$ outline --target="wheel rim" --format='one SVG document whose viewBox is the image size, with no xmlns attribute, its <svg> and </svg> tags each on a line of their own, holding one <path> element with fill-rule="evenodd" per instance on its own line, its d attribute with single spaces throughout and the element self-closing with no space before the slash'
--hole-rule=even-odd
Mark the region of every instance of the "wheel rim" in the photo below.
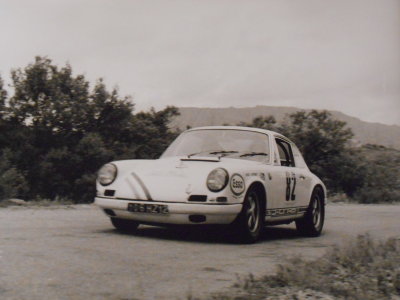
<svg viewBox="0 0 400 300">
<path fill-rule="evenodd" d="M 315 228 L 319 228 L 319 227 L 321 223 L 321 204 L 320 199 L 318 195 L 317 194 L 314 198 L 312 209 L 312 214 L 313 224 Z"/>
<path fill-rule="evenodd" d="M 259 222 L 260 222 L 259 217 L 259 203 L 258 198 L 256 193 L 250 193 L 248 197 L 248 207 L 246 212 L 247 218 L 247 225 L 250 232 L 255 232 L 258 230 Z"/>
</svg>

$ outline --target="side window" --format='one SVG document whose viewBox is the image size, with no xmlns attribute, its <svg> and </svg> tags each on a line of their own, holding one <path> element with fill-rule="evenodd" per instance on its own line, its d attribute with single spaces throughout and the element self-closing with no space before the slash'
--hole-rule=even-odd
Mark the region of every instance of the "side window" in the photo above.
<svg viewBox="0 0 400 300">
<path fill-rule="evenodd" d="M 282 166 L 293 167 L 295 166 L 295 164 L 292 151 L 290 144 L 280 139 L 276 139 L 276 141 L 280 158 L 280 162 Z"/>
<path fill-rule="evenodd" d="M 299 150 L 296 146 L 292 146 L 293 155 L 294 157 L 295 163 L 298 168 L 307 168 L 307 166 Z"/>
</svg>

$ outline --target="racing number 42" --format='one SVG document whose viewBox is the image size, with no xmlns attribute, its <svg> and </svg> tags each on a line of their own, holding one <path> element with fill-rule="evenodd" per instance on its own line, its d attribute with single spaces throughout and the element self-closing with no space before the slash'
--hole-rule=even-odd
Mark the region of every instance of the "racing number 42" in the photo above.
<svg viewBox="0 0 400 300">
<path fill-rule="evenodd" d="M 296 183 L 296 178 L 295 173 L 286 172 L 286 199 L 287 201 L 291 200 L 294 201 L 296 197 L 295 193 Z"/>
</svg>

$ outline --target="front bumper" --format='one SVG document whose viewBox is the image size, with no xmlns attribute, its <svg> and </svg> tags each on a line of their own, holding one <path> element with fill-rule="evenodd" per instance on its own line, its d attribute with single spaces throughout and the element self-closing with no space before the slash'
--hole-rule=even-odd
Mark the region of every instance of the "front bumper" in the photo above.
<svg viewBox="0 0 400 300">
<path fill-rule="evenodd" d="M 229 224 L 233 222 L 242 209 L 242 204 L 208 204 L 186 203 L 178 203 L 150 201 L 126 200 L 121 200 L 117 199 L 96 197 L 95 202 L 96 205 L 103 209 L 109 209 L 113 211 L 116 217 L 125 219 L 129 219 L 145 223 L 174 224 L 198 224 L 200 223 L 190 221 L 189 217 L 193 215 L 200 215 L 205 216 L 205 221 L 200 224 Z M 168 205 L 169 214 L 136 213 L 127 211 L 128 203 L 157 204 Z"/>
</svg>

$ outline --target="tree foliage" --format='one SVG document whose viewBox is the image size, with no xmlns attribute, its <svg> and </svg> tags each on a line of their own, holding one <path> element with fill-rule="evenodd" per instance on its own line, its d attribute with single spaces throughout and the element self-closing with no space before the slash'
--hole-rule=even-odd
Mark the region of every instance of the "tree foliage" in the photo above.
<svg viewBox="0 0 400 300">
<path fill-rule="evenodd" d="M 94 182 L 98 168 L 103 164 L 111 160 L 124 158 L 153 158 L 158 157 L 175 134 L 168 129 L 168 122 L 179 113 L 173 106 L 157 112 L 153 109 L 148 112 L 134 113 L 134 105 L 130 97 L 121 97 L 116 88 L 109 91 L 102 79 L 98 80 L 91 91 L 89 83 L 83 75 L 74 75 L 70 64 L 60 68 L 45 57 L 36 57 L 35 61 L 22 69 L 16 69 L 11 72 L 13 95 L 8 99 L 0 78 L 0 155 L 7 156 L 7 161 L 0 166 L 2 173 L 8 172 L 7 179 L 14 178 L 15 188 L 0 178 L 0 187 L 6 185 L 12 188 L 0 190 L 0 198 L 14 196 L 33 198 L 38 197 L 53 199 L 57 197 L 71 198 L 76 202 L 85 202 L 92 201 L 94 196 Z M 22 184 L 25 188 L 21 189 Z"/>
<path fill-rule="evenodd" d="M 2 117 L 4 115 L 5 111 L 5 102 L 7 98 L 7 92 L 4 88 L 4 84 L 3 80 L 0 75 L 0 117 Z"/>
<path fill-rule="evenodd" d="M 363 174 L 363 186 L 355 193 L 354 198 L 359 202 L 364 203 L 387 202 L 391 202 L 400 201 L 400 152 L 399 150 L 387 148 L 383 146 L 367 144 L 362 146 L 360 150 L 362 155 L 365 159 L 362 161 L 364 173 Z"/>
<path fill-rule="evenodd" d="M 360 158 L 356 150 L 352 148 L 350 142 L 353 136 L 352 130 L 346 127 L 346 123 L 332 118 L 331 114 L 326 111 L 321 111 L 313 110 L 308 112 L 300 111 L 289 115 L 280 127 L 280 132 L 290 138 L 298 146 L 304 157 L 311 171 L 321 177 L 331 192 L 336 192 L 343 191 L 351 196 L 362 183 L 361 173 L 363 172 L 359 162 Z"/>
<path fill-rule="evenodd" d="M 242 122 L 237 125 L 242 126 L 253 127 L 267 130 L 274 130 L 272 131 L 279 130 L 278 125 L 276 120 L 275 117 L 270 115 L 271 116 L 259 116 L 253 119 L 252 123 L 248 123 Z"/>
</svg>

